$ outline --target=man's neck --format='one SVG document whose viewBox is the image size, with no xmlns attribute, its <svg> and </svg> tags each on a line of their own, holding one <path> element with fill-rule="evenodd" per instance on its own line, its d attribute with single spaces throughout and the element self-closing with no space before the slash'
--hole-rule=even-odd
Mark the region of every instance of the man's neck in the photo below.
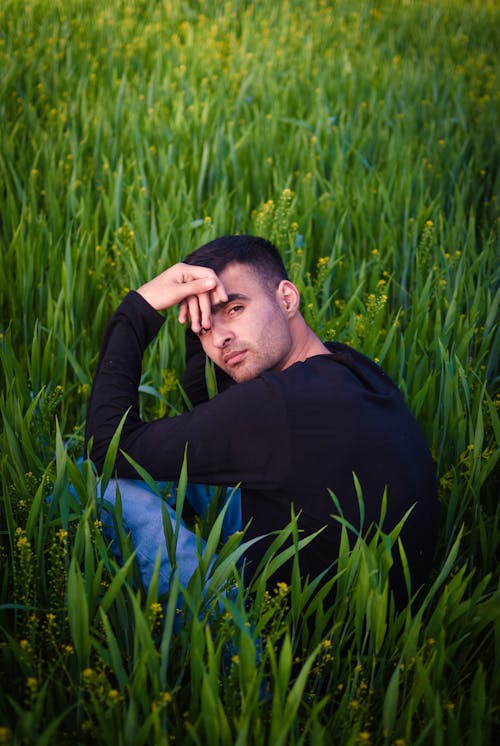
<svg viewBox="0 0 500 746">
<path fill-rule="evenodd" d="M 289 367 L 297 362 L 302 362 L 308 358 L 318 355 L 330 354 L 330 352 L 308 325 L 299 313 L 291 322 L 290 327 L 292 335 L 292 347 L 285 363 L 282 369 Z"/>
</svg>

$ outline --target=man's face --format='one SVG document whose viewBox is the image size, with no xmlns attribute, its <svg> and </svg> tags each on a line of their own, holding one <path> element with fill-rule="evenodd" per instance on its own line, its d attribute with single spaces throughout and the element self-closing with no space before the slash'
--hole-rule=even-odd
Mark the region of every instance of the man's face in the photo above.
<svg viewBox="0 0 500 746">
<path fill-rule="evenodd" d="M 257 274 L 248 266 L 234 263 L 227 266 L 219 274 L 229 299 L 227 303 L 212 307 L 211 328 L 200 335 L 201 343 L 206 354 L 221 368 L 237 382 L 249 380 L 268 370 L 276 369 L 280 370 L 286 367 L 292 344 L 289 322 L 277 299 L 271 297 L 262 284 Z"/>
</svg>

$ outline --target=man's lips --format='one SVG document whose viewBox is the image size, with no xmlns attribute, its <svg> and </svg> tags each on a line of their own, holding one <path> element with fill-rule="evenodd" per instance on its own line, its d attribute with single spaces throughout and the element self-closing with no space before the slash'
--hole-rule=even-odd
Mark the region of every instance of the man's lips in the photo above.
<svg viewBox="0 0 500 746">
<path fill-rule="evenodd" d="M 233 366 L 237 364 L 243 360 L 246 354 L 246 350 L 235 350 L 237 351 L 232 351 L 224 355 L 223 360 L 224 364 L 228 366 Z"/>
</svg>

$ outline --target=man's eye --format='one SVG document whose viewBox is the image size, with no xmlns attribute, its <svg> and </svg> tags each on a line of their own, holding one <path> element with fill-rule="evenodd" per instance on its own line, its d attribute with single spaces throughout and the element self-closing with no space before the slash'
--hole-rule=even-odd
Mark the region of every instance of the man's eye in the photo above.
<svg viewBox="0 0 500 746">
<path fill-rule="evenodd" d="M 231 307 L 228 311 L 229 314 L 233 314 L 233 313 L 243 309 L 243 305 L 242 304 L 238 304 Z"/>
</svg>

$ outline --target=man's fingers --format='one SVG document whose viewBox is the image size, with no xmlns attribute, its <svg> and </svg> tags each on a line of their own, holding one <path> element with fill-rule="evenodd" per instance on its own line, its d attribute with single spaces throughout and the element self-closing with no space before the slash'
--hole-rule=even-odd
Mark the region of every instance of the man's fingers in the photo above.
<svg viewBox="0 0 500 746">
<path fill-rule="evenodd" d="M 199 300 L 199 296 L 190 296 L 186 301 L 188 308 L 188 315 L 191 322 L 191 328 L 195 333 L 199 333 L 202 327 L 202 316 L 200 308 Z"/>
<path fill-rule="evenodd" d="M 179 303 L 181 304 L 189 298 L 208 296 L 212 293 L 217 297 L 217 302 L 227 302 L 227 294 L 221 281 L 212 269 L 203 267 L 178 263 L 163 272 L 152 280 L 139 287 L 138 291 L 156 310 L 163 310 Z M 186 320 L 188 314 L 192 311 L 201 324 L 201 315 L 206 321 L 207 317 L 207 303 L 203 300 L 201 309 L 198 313 L 192 301 L 187 306 L 181 305 L 179 313 L 180 320 Z"/>
<path fill-rule="evenodd" d="M 211 308 L 212 304 L 211 301 L 210 294 L 206 293 L 205 294 L 198 296 L 199 305 L 201 316 L 201 327 L 208 330 L 211 326 Z"/>
<path fill-rule="evenodd" d="M 188 307 L 186 302 L 184 299 L 179 305 L 179 309 L 178 320 L 181 324 L 185 323 L 188 317 Z"/>
</svg>

